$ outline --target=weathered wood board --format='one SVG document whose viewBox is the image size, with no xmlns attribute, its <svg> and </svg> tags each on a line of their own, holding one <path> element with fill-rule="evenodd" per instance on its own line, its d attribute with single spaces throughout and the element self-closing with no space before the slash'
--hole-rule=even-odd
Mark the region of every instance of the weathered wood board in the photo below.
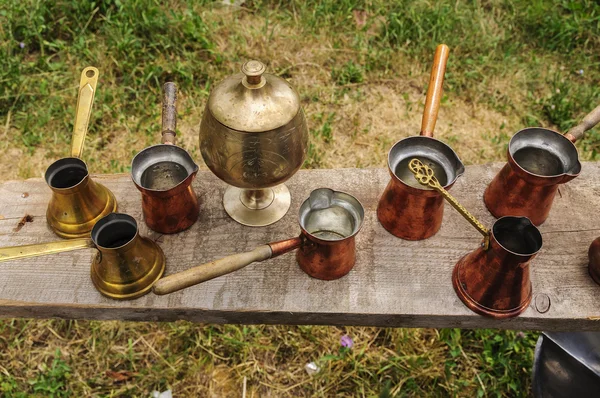
<svg viewBox="0 0 600 398">
<path fill-rule="evenodd" d="M 549 219 L 541 228 L 545 246 L 532 264 L 534 298 L 529 308 L 518 318 L 502 321 L 485 318 L 471 312 L 457 299 L 451 284 L 451 273 L 456 260 L 480 244 L 480 235 L 447 204 L 443 226 L 437 235 L 425 241 L 411 242 L 395 238 L 379 225 L 375 214 L 378 198 L 390 178 L 386 169 L 301 170 L 287 183 L 292 193 L 292 207 L 284 219 L 269 227 L 251 228 L 234 223 L 223 210 L 221 200 L 225 185 L 208 171 L 201 172 L 193 185 L 201 200 L 201 214 L 198 222 L 189 230 L 177 235 L 161 235 L 148 230 L 142 220 L 140 197 L 128 175 L 104 175 L 95 177 L 113 191 L 119 203 L 119 210 L 136 217 L 142 233 L 159 242 L 167 257 L 167 275 L 226 255 L 251 249 L 257 245 L 293 236 L 298 233 L 297 210 L 313 188 L 328 187 L 353 193 L 366 208 L 365 224 L 357 239 L 357 264 L 350 274 L 338 280 L 326 282 L 310 278 L 299 269 L 292 253 L 261 263 L 253 264 L 240 271 L 170 295 L 161 297 L 150 294 L 136 300 L 121 302 L 104 298 L 94 288 L 88 275 L 93 249 L 0 263 L 0 317 L 17 317 L 111 319 L 153 321 L 191 320 L 196 322 L 223 323 L 365 325 L 403 327 L 446 327 L 557 330 L 600 330 L 600 286 L 593 283 L 587 272 L 587 249 L 592 240 L 600 234 L 600 163 L 585 163 L 580 177 L 561 187 Z M 0 246 L 39 243 L 57 239 L 45 224 L 45 208 L 51 193 L 42 179 L 11 181 L 0 185 Z M 488 226 L 494 219 L 481 202 L 484 189 L 502 164 L 470 166 L 453 188 L 452 193 Z M 17 223 L 28 213 L 33 219 L 16 232 Z"/>
</svg>

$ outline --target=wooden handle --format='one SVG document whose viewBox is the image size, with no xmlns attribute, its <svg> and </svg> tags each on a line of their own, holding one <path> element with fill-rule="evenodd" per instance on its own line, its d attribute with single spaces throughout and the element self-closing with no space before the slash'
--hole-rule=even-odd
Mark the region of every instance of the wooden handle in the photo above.
<svg viewBox="0 0 600 398">
<path fill-rule="evenodd" d="M 437 119 L 438 113 L 443 91 L 443 84 L 449 52 L 448 46 L 444 44 L 439 44 L 436 49 L 426 98 L 425 107 L 422 120 L 420 135 L 429 137 L 433 137 L 433 134 Z"/>
<path fill-rule="evenodd" d="M 164 144 L 175 144 L 176 129 L 177 121 L 176 100 L 177 102 L 177 88 L 175 83 L 171 82 L 168 82 L 163 85 L 162 121 L 162 135 L 161 142 Z"/>
<path fill-rule="evenodd" d="M 593 110 L 585 116 L 583 120 L 576 126 L 569 130 L 565 135 L 567 138 L 573 142 L 575 142 L 580 139 L 584 136 L 585 132 L 589 130 L 595 126 L 600 122 L 600 105 Z"/>
<path fill-rule="evenodd" d="M 94 67 L 86 67 L 82 72 L 80 82 L 74 127 L 72 139 L 71 156 L 73 157 L 80 158 L 81 156 L 91 114 L 92 107 L 95 95 L 99 71 Z"/>
<path fill-rule="evenodd" d="M 23 258 L 39 256 L 75 250 L 83 248 L 94 248 L 95 246 L 91 239 L 72 239 L 70 240 L 66 240 L 46 243 L 7 247 L 0 248 L 0 262 Z"/>
<path fill-rule="evenodd" d="M 268 244 L 260 246 L 249 252 L 231 255 L 169 276 L 160 279 L 153 287 L 153 292 L 158 295 L 165 295 L 218 277 L 238 270 L 254 262 L 262 261 L 271 258 L 272 253 L 271 248 Z"/>
</svg>

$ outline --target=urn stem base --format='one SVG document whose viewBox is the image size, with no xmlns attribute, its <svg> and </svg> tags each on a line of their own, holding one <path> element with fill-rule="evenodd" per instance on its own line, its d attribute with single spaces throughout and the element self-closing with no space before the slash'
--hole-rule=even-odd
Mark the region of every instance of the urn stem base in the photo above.
<svg viewBox="0 0 600 398">
<path fill-rule="evenodd" d="M 281 184 L 271 188 L 248 190 L 230 186 L 226 189 L 223 200 L 224 209 L 230 217 L 239 223 L 248 226 L 253 226 L 257 227 L 269 225 L 281 219 L 288 212 L 291 202 L 291 198 L 289 190 L 285 185 Z"/>
</svg>

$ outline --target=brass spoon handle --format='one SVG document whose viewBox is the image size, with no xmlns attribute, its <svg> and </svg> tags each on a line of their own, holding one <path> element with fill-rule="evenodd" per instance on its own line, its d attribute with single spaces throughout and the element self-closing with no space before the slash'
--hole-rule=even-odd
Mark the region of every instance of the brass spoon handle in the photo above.
<svg viewBox="0 0 600 398">
<path fill-rule="evenodd" d="M 96 247 L 92 240 L 88 238 L 84 239 L 75 239 L 37 244 L 19 246 L 5 247 L 0 248 L 0 262 L 23 258 L 39 256 L 63 252 L 86 248 L 94 248 Z"/>
<path fill-rule="evenodd" d="M 86 67 L 82 72 L 80 81 L 78 99 L 76 109 L 76 113 L 72 141 L 71 156 L 73 157 L 80 158 L 81 156 L 91 114 L 91 111 L 94 99 L 99 72 L 97 68 L 93 67 Z"/>
<path fill-rule="evenodd" d="M 489 238 L 489 230 L 482 224 L 465 208 L 446 190 L 444 189 L 435 176 L 433 169 L 424 164 L 419 160 L 415 158 L 410 161 L 409 168 L 415 175 L 415 179 L 421 184 L 430 187 L 437 191 L 469 222 L 487 239 Z"/>
</svg>

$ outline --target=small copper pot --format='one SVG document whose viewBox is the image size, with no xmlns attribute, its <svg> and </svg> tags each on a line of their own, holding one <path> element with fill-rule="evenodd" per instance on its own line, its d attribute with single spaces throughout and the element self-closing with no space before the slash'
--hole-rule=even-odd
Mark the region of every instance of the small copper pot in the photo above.
<svg viewBox="0 0 600 398">
<path fill-rule="evenodd" d="M 529 217 L 536 226 L 542 224 L 548 216 L 555 196 L 560 184 L 566 183 L 578 176 L 581 170 L 581 165 L 574 142 L 582 137 L 586 131 L 595 126 L 600 120 L 600 105 L 584 118 L 582 122 L 564 135 L 549 129 L 539 128 L 527 128 L 519 131 L 510 140 L 507 153 L 508 162 L 495 177 L 484 192 L 484 202 L 489 211 L 496 217 L 500 217 L 508 215 Z"/>
<path fill-rule="evenodd" d="M 532 299 L 532 289 L 530 279 L 529 263 L 536 255 L 542 247 L 542 234 L 528 218 L 507 216 L 499 219 L 494 223 L 490 231 L 489 248 L 485 249 L 484 245 L 459 260 L 454 269 L 452 278 L 453 286 L 458 296 L 468 308 L 479 314 L 499 319 L 510 318 L 518 315 L 526 309 Z"/>
<path fill-rule="evenodd" d="M 198 171 L 198 167 L 188 153 L 183 149 L 175 145 L 176 125 L 176 101 L 177 89 L 174 83 L 168 81 L 163 88 L 164 92 L 162 122 L 162 144 L 152 146 L 145 149 L 136 155 L 132 161 L 131 172 L 132 179 L 136 187 L 142 194 L 142 207 L 145 223 L 154 231 L 166 234 L 181 232 L 194 224 L 199 215 L 199 205 L 197 197 L 191 185 Z"/>
<path fill-rule="evenodd" d="M 174 292 L 238 270 L 252 263 L 266 260 L 297 249 L 296 258 L 301 269 L 312 277 L 325 280 L 337 279 L 347 274 L 355 265 L 355 237 L 361 228 L 364 217 L 364 209 L 358 200 L 349 194 L 325 188 L 313 190 L 310 196 L 301 206 L 299 218 L 301 229 L 300 236 L 260 246 L 249 252 L 231 255 L 163 278 L 152 288 L 155 294 L 162 295 Z"/>
<path fill-rule="evenodd" d="M 588 269 L 590 275 L 595 282 L 600 285 L 600 237 L 597 237 L 592 243 L 589 248 L 588 254 L 589 260 L 589 264 Z"/>
<path fill-rule="evenodd" d="M 378 203 L 377 216 L 381 224 L 387 231 L 400 238 L 410 240 L 419 240 L 431 237 L 440 229 L 443 217 L 444 199 L 440 193 L 418 183 L 409 170 L 408 163 L 415 157 L 434 170 L 440 182 L 445 189 L 450 189 L 458 177 L 464 173 L 464 166 L 454 151 L 446 144 L 433 138 L 433 134 L 442 94 L 443 81 L 449 50 L 446 45 L 439 45 L 436 50 L 422 122 L 420 136 L 406 138 L 397 142 L 388 152 L 388 167 L 391 178 Z"/>
<path fill-rule="evenodd" d="M 445 190 L 437 179 L 434 170 L 416 158 L 411 160 L 408 167 L 416 181 L 437 191 L 468 221 L 483 235 L 484 239 L 480 248 L 459 260 L 453 271 L 453 285 L 460 299 L 471 309 L 480 314 L 497 318 L 506 318 L 519 315 L 527 306 L 531 299 L 531 285 L 529 277 L 529 262 L 542 247 L 542 235 L 527 217 L 504 217 L 496 221 L 490 231 L 482 224 L 450 194 Z"/>
</svg>

